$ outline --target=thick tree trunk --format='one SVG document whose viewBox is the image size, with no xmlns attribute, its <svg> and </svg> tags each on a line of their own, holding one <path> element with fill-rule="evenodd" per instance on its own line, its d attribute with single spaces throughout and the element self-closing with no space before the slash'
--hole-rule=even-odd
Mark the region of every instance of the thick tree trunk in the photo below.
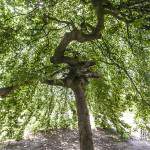
<svg viewBox="0 0 150 150">
<path fill-rule="evenodd" d="M 90 124 L 89 113 L 87 105 L 85 96 L 85 92 L 84 87 L 80 81 L 79 82 L 75 82 L 73 89 L 75 96 L 76 100 L 76 104 L 78 117 L 78 126 L 79 130 L 80 146 L 80 150 L 94 150 L 93 140 L 92 137 L 92 133 Z"/>
</svg>

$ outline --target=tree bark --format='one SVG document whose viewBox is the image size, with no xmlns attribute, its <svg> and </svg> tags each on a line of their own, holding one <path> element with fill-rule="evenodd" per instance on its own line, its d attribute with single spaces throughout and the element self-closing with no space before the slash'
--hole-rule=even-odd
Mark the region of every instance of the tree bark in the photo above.
<svg viewBox="0 0 150 150">
<path fill-rule="evenodd" d="M 76 103 L 78 118 L 79 137 L 80 143 L 80 150 L 94 150 L 94 146 L 92 136 L 92 132 L 90 122 L 89 113 L 86 101 L 85 94 L 85 89 L 83 83 L 80 81 L 76 82 L 75 82 L 73 87 L 72 90 L 73 90 L 75 95 Z"/>
</svg>

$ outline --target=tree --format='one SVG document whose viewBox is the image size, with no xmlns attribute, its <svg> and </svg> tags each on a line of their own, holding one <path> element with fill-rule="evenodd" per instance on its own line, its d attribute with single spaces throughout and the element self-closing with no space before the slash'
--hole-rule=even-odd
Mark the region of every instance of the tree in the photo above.
<svg viewBox="0 0 150 150">
<path fill-rule="evenodd" d="M 86 86 L 90 78 L 102 78 L 99 72 L 95 72 L 93 68 L 99 61 L 97 56 L 100 52 L 104 59 L 101 61 L 108 65 L 113 65 L 123 72 L 130 81 L 140 97 L 141 101 L 149 107 L 149 102 L 143 98 L 143 96 L 126 68 L 125 62 L 116 55 L 121 52 L 115 49 L 121 45 L 127 45 L 130 47 L 125 50 L 126 56 L 128 53 L 128 49 L 132 50 L 135 54 L 130 38 L 134 35 L 130 33 L 129 28 L 130 26 L 133 32 L 136 28 L 142 30 L 147 31 L 149 27 L 147 24 L 149 1 L 124 1 L 118 2 L 117 0 L 112 2 L 105 0 L 77 1 L 79 0 L 72 1 L 68 0 L 64 2 L 54 1 L 49 2 L 47 1 L 32 2 L 24 1 L 6 2 L 2 0 L 1 5 L 4 7 L 1 11 L 3 15 L 1 20 L 2 24 L 1 35 L 1 56 L 7 63 L 2 62 L 2 69 L 6 76 L 3 76 L 3 84 L 10 85 L 0 89 L 0 96 L 4 97 L 16 90 L 27 85 L 35 84 L 39 83 L 69 88 L 74 92 L 76 103 L 80 140 L 80 150 L 92 150 L 94 149 L 90 124 L 88 108 L 85 95 Z M 112 36 L 119 39 L 122 42 L 115 43 L 116 47 L 111 50 L 113 42 L 108 40 Z M 123 34 L 118 33 L 116 37 L 113 35 L 116 31 L 120 31 L 123 27 Z M 94 58 L 90 53 L 90 48 L 93 48 Z M 8 70 L 13 66 L 15 67 L 14 71 Z M 111 119 L 115 121 L 115 113 Z M 147 58 L 143 56 L 142 60 L 142 61 Z M 142 33 L 143 37 L 146 33 Z M 125 33 L 125 28 L 128 31 Z M 8 59 L 13 57 L 10 61 Z M 84 55 L 86 52 L 86 58 Z M 17 61 L 16 58 L 20 58 Z M 91 61 L 90 57 L 93 58 Z M 57 44 L 59 40 L 61 41 Z"/>
</svg>

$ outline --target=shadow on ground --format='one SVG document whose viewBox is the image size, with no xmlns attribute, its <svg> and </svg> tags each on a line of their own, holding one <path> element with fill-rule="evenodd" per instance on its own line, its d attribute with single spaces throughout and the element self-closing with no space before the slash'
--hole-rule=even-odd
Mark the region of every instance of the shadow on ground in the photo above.
<svg viewBox="0 0 150 150">
<path fill-rule="evenodd" d="M 35 135 L 31 135 L 26 139 L 19 141 L 12 141 L 0 143 L 0 150 L 79 150 L 78 133 L 76 130 L 72 130 L 65 129 L 61 130 L 54 131 L 42 132 L 38 133 L 40 134 Z M 100 129 L 96 130 L 98 131 L 93 131 L 93 137 L 95 148 L 95 150 L 150 150 L 150 143 L 149 143 L 145 141 L 130 140 L 127 142 L 121 142 L 118 137 L 117 135 L 106 133 L 104 130 Z"/>
</svg>

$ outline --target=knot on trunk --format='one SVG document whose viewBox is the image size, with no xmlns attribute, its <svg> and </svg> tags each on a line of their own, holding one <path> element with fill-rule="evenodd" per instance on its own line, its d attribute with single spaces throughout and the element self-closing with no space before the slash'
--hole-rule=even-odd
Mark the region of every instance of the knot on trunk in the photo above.
<svg viewBox="0 0 150 150">
<path fill-rule="evenodd" d="M 65 79 L 64 79 L 66 87 L 68 87 L 72 88 L 74 85 L 74 84 L 78 83 L 77 84 L 81 83 L 82 85 L 86 85 L 88 83 L 88 79 L 91 78 L 98 78 L 100 77 L 98 73 L 91 71 L 90 67 L 95 65 L 95 62 L 93 61 L 80 61 L 75 65 L 69 66 L 69 71 Z"/>
</svg>

